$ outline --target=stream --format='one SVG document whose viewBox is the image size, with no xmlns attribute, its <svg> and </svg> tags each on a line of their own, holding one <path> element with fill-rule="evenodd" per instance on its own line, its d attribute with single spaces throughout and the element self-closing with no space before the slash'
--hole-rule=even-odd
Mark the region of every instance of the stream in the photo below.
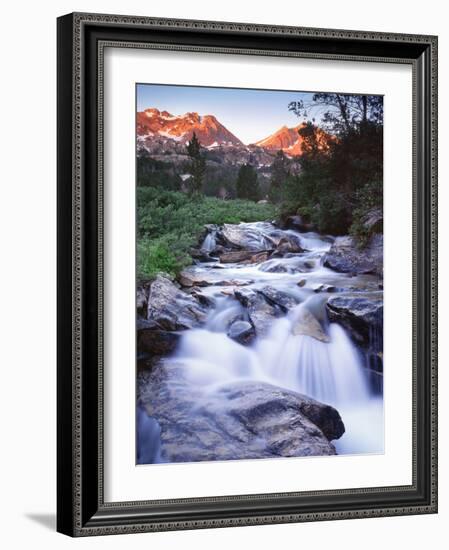
<svg viewBox="0 0 449 550">
<path fill-rule="evenodd" d="M 172 356 L 184 366 L 186 376 L 190 383 L 210 394 L 218 391 L 221 386 L 238 381 L 251 381 L 264 382 L 300 393 L 332 406 L 338 410 L 345 426 L 345 434 L 333 443 L 338 454 L 382 453 L 384 449 L 384 428 L 382 391 L 373 386 L 363 353 L 342 325 L 328 320 L 325 305 L 330 296 L 359 293 L 363 295 L 379 288 L 377 276 L 340 273 L 323 266 L 323 259 L 334 239 L 311 232 L 281 231 L 265 221 L 238 225 L 244 229 L 247 247 L 256 252 L 262 249 L 274 231 L 299 242 L 303 252 L 288 253 L 253 263 L 222 263 L 214 254 L 217 244 L 215 231 L 208 231 L 200 249 L 213 260 L 199 263 L 187 269 L 189 276 L 201 282 L 201 293 L 214 303 L 202 327 L 183 331 L 179 344 Z M 277 308 L 277 315 L 267 326 L 263 333 L 258 332 L 249 344 L 243 345 L 228 336 L 230 326 L 236 319 L 248 323 L 248 311 L 235 296 L 235 289 L 246 295 L 252 291 L 259 292 L 269 287 L 292 299 L 288 308 Z"/>
</svg>

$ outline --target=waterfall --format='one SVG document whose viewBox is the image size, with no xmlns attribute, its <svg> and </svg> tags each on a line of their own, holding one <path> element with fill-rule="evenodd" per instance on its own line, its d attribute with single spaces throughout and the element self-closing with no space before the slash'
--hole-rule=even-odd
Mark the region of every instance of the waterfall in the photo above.
<svg viewBox="0 0 449 550">
<path fill-rule="evenodd" d="M 286 317 L 275 323 L 268 338 L 260 341 L 257 346 L 258 354 L 263 365 L 263 370 L 267 373 L 274 383 L 302 393 L 321 401 L 337 406 L 350 402 L 359 401 L 364 402 L 369 396 L 369 390 L 363 367 L 357 351 L 342 327 L 334 323 L 330 324 L 328 328 L 329 342 L 325 343 L 306 335 L 293 335 L 292 330 L 292 320 Z"/>
<path fill-rule="evenodd" d="M 136 443 L 137 451 L 137 464 L 162 463 L 161 453 L 160 432 L 160 426 L 154 418 L 148 416 L 143 407 L 140 403 L 138 402 L 136 420 L 137 431 L 136 429 L 137 439 Z"/>
<path fill-rule="evenodd" d="M 346 427 L 346 433 L 340 440 L 333 442 L 340 454 L 378 452 L 383 448 L 383 416 L 382 400 L 372 392 L 368 382 L 368 374 L 363 365 L 362 357 L 343 328 L 334 322 L 327 326 L 328 342 L 322 342 L 311 336 L 292 333 L 295 320 L 294 313 L 275 320 L 267 337 L 257 339 L 253 346 L 242 346 L 228 337 L 225 330 L 226 320 L 235 317 L 239 309 L 232 298 L 223 300 L 211 316 L 205 328 L 189 330 L 183 336 L 180 346 L 175 355 L 186 369 L 186 376 L 196 387 L 201 386 L 207 391 L 212 392 L 221 385 L 244 380 L 265 382 L 298 392 L 333 406 L 340 412 Z"/>
<path fill-rule="evenodd" d="M 216 231 L 212 231 L 208 232 L 201 246 L 201 251 L 206 253 L 210 253 L 211 252 L 215 249 L 216 245 Z"/>
<path fill-rule="evenodd" d="M 339 454 L 383 452 L 383 402 L 379 392 L 375 392 L 370 384 L 368 369 L 364 366 L 365 358 L 342 326 L 328 321 L 325 306 L 327 299 L 326 293 L 315 293 L 313 287 L 319 284 L 327 284 L 336 287 L 348 285 L 348 275 L 337 273 L 323 266 L 323 258 L 330 246 L 330 240 L 315 233 L 300 233 L 290 230 L 285 232 L 297 236 L 306 252 L 287 255 L 254 265 L 220 264 L 220 278 L 243 281 L 246 288 L 256 292 L 268 284 L 276 290 L 286 292 L 300 303 L 272 320 L 268 332 L 258 337 L 249 345 L 241 345 L 227 336 L 229 326 L 236 320 L 249 320 L 246 310 L 229 290 L 229 286 L 211 285 L 201 290 L 215 298 L 215 305 L 203 327 L 185 331 L 172 358 L 184 366 L 187 379 L 197 387 L 213 393 L 221 385 L 244 380 L 265 382 L 300 393 L 336 407 L 347 429 L 342 438 L 334 443 Z M 271 223 L 240 224 L 248 229 L 248 242 L 252 245 L 257 242 L 266 243 L 270 236 Z M 210 231 L 204 239 L 202 250 L 209 253 L 216 248 L 216 231 Z M 200 263 L 193 268 L 197 274 L 207 275 L 213 272 L 218 263 Z M 142 426 L 138 429 L 152 430 L 157 435 L 157 426 Z M 157 454 L 157 448 L 143 451 Z M 377 333 L 372 335 L 373 340 L 381 338 Z M 351 284 L 355 284 L 357 278 L 351 278 Z"/>
</svg>

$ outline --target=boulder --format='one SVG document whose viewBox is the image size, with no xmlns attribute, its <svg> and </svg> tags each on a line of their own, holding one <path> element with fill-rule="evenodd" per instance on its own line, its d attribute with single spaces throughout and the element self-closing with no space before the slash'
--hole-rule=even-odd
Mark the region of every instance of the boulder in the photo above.
<svg viewBox="0 0 449 550">
<path fill-rule="evenodd" d="M 275 252 L 279 254 L 283 255 L 291 253 L 301 253 L 305 250 L 301 246 L 299 238 L 295 238 L 297 236 L 285 234 L 287 235 L 283 236 L 276 247 Z"/>
<path fill-rule="evenodd" d="M 303 273 L 308 271 L 308 268 L 304 265 L 305 263 L 303 259 L 299 257 L 291 257 L 289 258 L 273 258 L 263 263 L 259 268 L 261 271 L 269 273 Z"/>
<path fill-rule="evenodd" d="M 326 306 L 328 317 L 331 322 L 337 322 L 347 329 L 352 338 L 358 345 L 375 352 L 381 352 L 383 344 L 383 292 L 366 292 L 333 296 L 328 299 Z"/>
<path fill-rule="evenodd" d="M 199 461 L 331 455 L 337 454 L 331 441 L 340 437 L 344 432 L 344 425 L 337 410 L 300 394 L 261 382 L 241 382 L 228 384 L 214 391 L 204 389 L 188 382 L 185 376 L 185 368 L 182 363 L 167 360 L 157 363 L 148 376 L 138 383 L 138 398 L 147 415 L 155 420 L 160 428 L 160 450 L 162 462 L 192 462 Z"/>
<path fill-rule="evenodd" d="M 188 329 L 198 326 L 205 321 L 207 314 L 206 308 L 199 303 L 196 299 L 177 288 L 176 285 L 166 278 L 159 275 L 151 284 L 149 291 L 147 313 L 147 320 L 156 322 L 164 330 L 172 331 Z"/>
<path fill-rule="evenodd" d="M 265 251 L 260 252 L 255 254 L 253 251 L 245 250 L 233 250 L 223 252 L 219 255 L 219 259 L 221 263 L 256 263 L 264 261 L 268 258 L 268 253 Z"/>
<path fill-rule="evenodd" d="M 282 291 L 275 288 L 271 286 L 266 286 L 257 291 L 267 300 L 267 301 L 273 305 L 278 306 L 285 312 L 293 308 L 299 304 L 300 300 L 293 295 Z"/>
<path fill-rule="evenodd" d="M 292 334 L 297 335 L 303 335 L 312 337 L 322 342 L 328 343 L 330 340 L 324 331 L 320 323 L 312 313 L 305 307 L 301 306 L 294 311 L 293 320 Z"/>
<path fill-rule="evenodd" d="M 200 249 L 191 248 L 189 251 L 190 256 L 197 262 L 203 262 L 203 263 L 216 261 L 213 259 L 215 258 L 211 258 L 208 252 Z"/>
<path fill-rule="evenodd" d="M 259 252 L 267 250 L 273 250 L 275 246 L 271 238 L 268 237 L 262 229 L 259 230 L 253 226 L 249 226 L 245 224 L 224 224 L 222 228 L 217 232 L 217 241 L 221 244 L 232 249 L 243 249 L 247 251 Z"/>
<path fill-rule="evenodd" d="M 337 237 L 324 259 L 324 265 L 336 271 L 344 273 L 363 274 L 371 273 L 380 276 L 383 274 L 383 235 L 376 234 L 371 237 L 366 247 L 362 249 L 358 248 L 356 241 L 351 237 L 347 236 L 343 237 Z"/>
<path fill-rule="evenodd" d="M 199 274 L 191 270 L 187 269 L 178 274 L 177 280 L 182 287 L 203 287 L 207 286 L 211 283 L 203 277 L 203 273 Z"/>
<path fill-rule="evenodd" d="M 138 315 L 145 316 L 148 305 L 148 290 L 147 285 L 138 285 L 136 291 L 136 307 Z"/>
<path fill-rule="evenodd" d="M 159 330 L 149 330 L 145 329 L 138 331 L 137 337 L 137 348 L 139 352 L 147 353 L 151 355 L 155 355 L 160 356 L 167 355 L 175 351 L 180 339 L 180 333 L 171 331 Z"/>
<path fill-rule="evenodd" d="M 253 326 L 247 321 L 239 320 L 235 320 L 229 327 L 227 333 L 228 337 L 234 340 L 243 345 L 248 345 L 254 340 L 255 336 L 255 331 Z"/>
<path fill-rule="evenodd" d="M 257 336 L 261 337 L 266 336 L 270 329 L 275 318 L 278 317 L 281 312 L 279 308 L 268 303 L 265 299 L 262 294 L 249 289 L 234 289 L 234 295 L 247 310 L 249 318 L 256 331 Z"/>
<path fill-rule="evenodd" d="M 190 267 L 182 271 L 178 276 L 178 281 L 182 287 L 188 288 L 195 287 L 218 286 L 245 286 L 253 283 L 254 281 L 247 279 L 223 279 L 219 269 L 197 272 L 195 268 Z"/>
</svg>

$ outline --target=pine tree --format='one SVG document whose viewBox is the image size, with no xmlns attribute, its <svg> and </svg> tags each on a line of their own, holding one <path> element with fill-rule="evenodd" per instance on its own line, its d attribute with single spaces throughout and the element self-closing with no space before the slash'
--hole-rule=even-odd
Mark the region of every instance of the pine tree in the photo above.
<svg viewBox="0 0 449 550">
<path fill-rule="evenodd" d="M 187 153 L 191 160 L 189 168 L 192 177 L 188 180 L 189 186 L 189 194 L 192 196 L 198 196 L 201 194 L 206 165 L 205 160 L 201 153 L 201 146 L 195 132 L 194 132 L 190 141 L 187 145 Z"/>
<path fill-rule="evenodd" d="M 270 198 L 273 202 L 279 202 L 283 195 L 283 188 L 286 181 L 290 174 L 289 169 L 288 160 L 284 153 L 282 149 L 277 152 L 274 160 L 271 166 L 271 175 L 270 190 L 269 194 Z"/>
<path fill-rule="evenodd" d="M 253 167 L 249 164 L 245 164 L 240 167 L 236 184 L 236 193 L 238 198 L 252 200 L 257 201 L 259 197 L 259 186 L 258 182 L 257 173 Z"/>
</svg>

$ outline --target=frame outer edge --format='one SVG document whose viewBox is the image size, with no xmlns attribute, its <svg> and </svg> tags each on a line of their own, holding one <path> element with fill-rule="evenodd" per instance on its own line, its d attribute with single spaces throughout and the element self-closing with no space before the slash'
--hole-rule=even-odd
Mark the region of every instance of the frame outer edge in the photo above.
<svg viewBox="0 0 449 550">
<path fill-rule="evenodd" d="M 60 506 L 60 491 L 58 491 L 58 531 L 74 536 L 84 536 L 183 529 L 194 529 L 250 525 L 388 516 L 437 512 L 436 481 L 436 337 L 436 292 L 437 288 L 436 271 L 437 248 L 436 243 L 436 144 L 436 132 L 437 38 L 433 36 L 355 31 L 260 25 L 240 23 L 197 21 L 81 13 L 73 13 L 58 19 L 58 28 L 62 29 L 63 24 L 69 17 L 73 27 L 70 35 L 73 70 L 73 95 L 71 103 L 71 115 L 73 132 L 71 146 L 72 152 L 71 173 L 72 185 L 70 231 L 73 254 L 71 265 L 72 271 L 72 319 L 71 374 L 70 379 L 72 383 L 70 404 L 72 408 L 70 416 L 71 422 L 70 434 L 73 442 L 70 448 L 72 469 L 70 473 L 71 485 L 71 530 L 68 526 L 67 513 Z M 289 34 L 302 34 L 307 37 L 390 41 L 428 45 L 432 49 L 430 75 L 432 90 L 432 113 L 431 164 L 432 196 L 429 220 L 432 227 L 432 253 L 431 257 L 432 289 L 431 296 L 432 334 L 431 364 L 432 386 L 431 418 L 432 428 L 431 473 L 431 501 L 428 505 L 341 511 L 260 516 L 254 517 L 198 520 L 106 526 L 102 527 L 82 525 L 81 514 L 81 314 L 81 272 L 82 262 L 81 239 L 81 101 L 82 69 L 81 46 L 82 27 L 88 24 L 128 25 L 222 31 L 238 33 Z M 58 219 L 58 235 L 62 229 L 63 236 L 58 238 L 58 325 L 62 318 L 59 303 L 64 289 L 60 286 L 67 281 L 60 280 L 62 243 L 67 244 L 67 224 Z M 61 391 L 60 379 L 62 374 L 67 375 L 67 369 L 62 367 L 58 349 L 58 416 L 62 410 L 60 403 L 62 397 L 68 397 L 66 389 Z M 66 127 L 64 139 L 60 122 L 58 122 L 58 157 L 67 134 Z M 58 160 L 58 195 L 62 194 L 63 187 L 61 162 Z M 61 65 L 62 57 L 58 53 L 58 73 L 62 71 Z M 61 454 L 61 441 L 58 441 L 58 454 Z M 61 334 L 58 334 L 58 347 L 62 342 Z M 62 84 L 63 76 L 58 74 L 58 82 Z M 65 424 L 68 419 L 63 411 L 62 417 Z M 58 483 L 61 466 L 58 461 Z M 58 435 L 62 422 L 58 419 Z M 66 447 L 62 456 L 67 460 Z"/>
<path fill-rule="evenodd" d="M 75 417 L 73 386 L 74 367 L 72 353 L 72 346 L 74 299 L 73 288 L 74 263 L 72 254 L 73 246 L 73 136 L 67 129 L 73 127 L 72 109 L 73 105 L 73 65 L 72 61 L 73 39 L 72 15 L 57 18 L 57 160 L 57 312 L 58 316 L 57 329 L 57 436 L 57 531 L 69 535 L 74 535 L 73 514 L 74 500 L 73 481 L 75 470 L 73 458 Z"/>
</svg>

